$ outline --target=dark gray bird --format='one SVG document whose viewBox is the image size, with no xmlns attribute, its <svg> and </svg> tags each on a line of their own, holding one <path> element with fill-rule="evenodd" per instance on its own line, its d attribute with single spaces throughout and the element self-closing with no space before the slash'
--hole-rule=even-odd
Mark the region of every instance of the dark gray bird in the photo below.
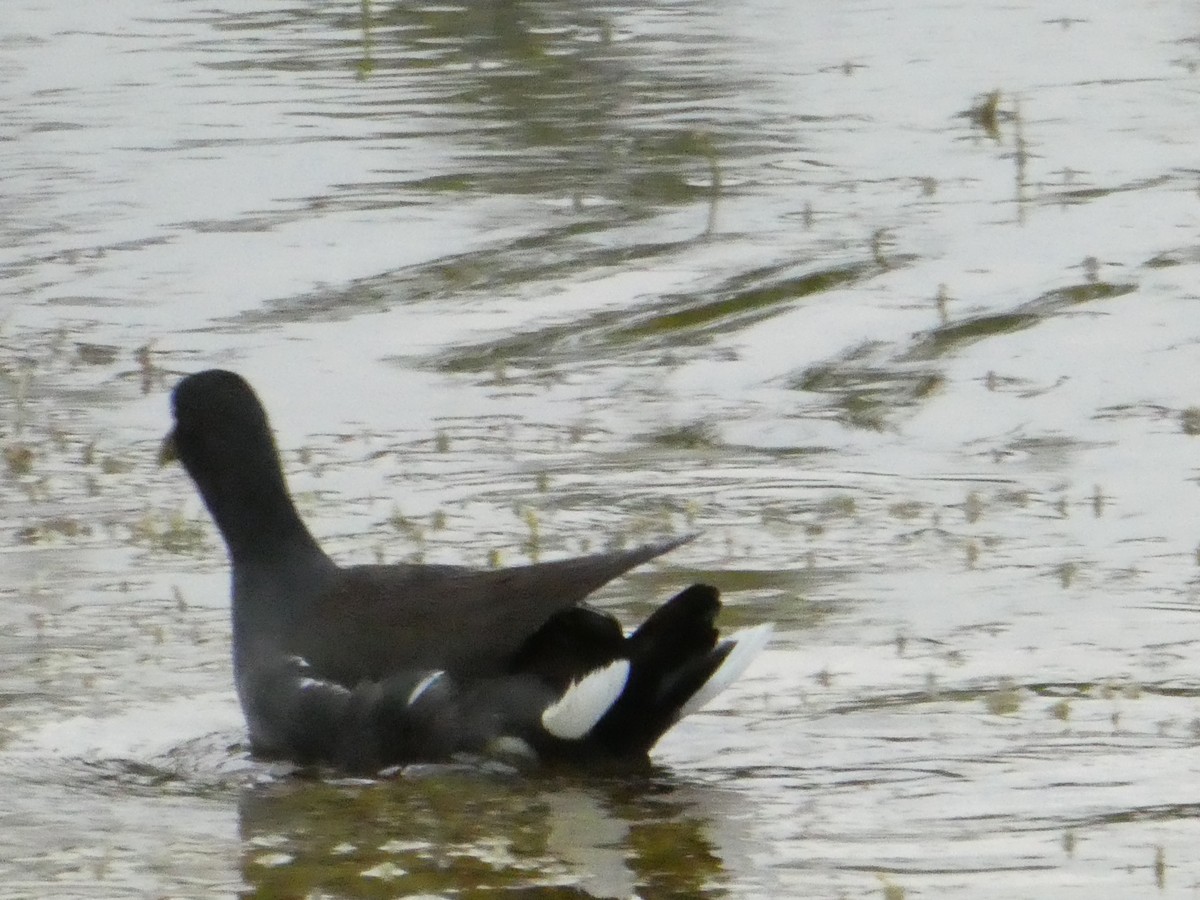
<svg viewBox="0 0 1200 900">
<path fill-rule="evenodd" d="M 182 378 L 172 395 L 175 426 L 162 445 L 161 461 L 179 460 L 191 476 L 226 543 L 232 568 L 233 661 L 237 689 L 255 754 L 360 771 L 420 760 L 446 760 L 458 754 L 495 754 L 579 765 L 642 765 L 661 734 L 737 678 L 769 639 L 770 625 L 761 625 L 720 641 L 714 623 L 720 605 L 716 588 L 698 584 L 682 590 L 627 636 L 615 618 L 582 602 L 589 594 L 615 577 L 688 541 L 689 536 L 635 549 L 504 569 L 402 564 L 340 567 L 324 553 L 301 520 L 290 497 L 265 411 L 249 385 L 234 372 L 210 370 Z"/>
</svg>

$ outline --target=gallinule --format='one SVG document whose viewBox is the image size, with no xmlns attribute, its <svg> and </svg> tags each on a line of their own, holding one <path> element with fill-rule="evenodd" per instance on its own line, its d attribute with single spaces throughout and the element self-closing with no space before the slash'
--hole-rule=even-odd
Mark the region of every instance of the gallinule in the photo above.
<svg viewBox="0 0 1200 900">
<path fill-rule="evenodd" d="M 683 537 L 634 549 L 503 569 L 414 564 L 338 566 L 318 545 L 297 513 L 288 491 L 265 410 L 246 381 L 230 371 L 210 370 L 182 378 L 172 395 L 175 426 L 163 444 L 161 461 L 181 460 L 225 540 L 232 569 L 233 659 L 236 685 L 254 754 L 362 772 L 411 761 L 443 761 L 461 754 L 494 754 L 576 765 L 644 764 L 653 745 L 680 718 L 704 704 L 737 677 L 768 641 L 771 626 L 761 624 L 720 641 L 713 623 L 720 606 L 716 588 L 696 583 L 666 602 L 628 636 L 614 617 L 582 602 L 590 593 L 621 574 L 692 539 Z"/>
</svg>

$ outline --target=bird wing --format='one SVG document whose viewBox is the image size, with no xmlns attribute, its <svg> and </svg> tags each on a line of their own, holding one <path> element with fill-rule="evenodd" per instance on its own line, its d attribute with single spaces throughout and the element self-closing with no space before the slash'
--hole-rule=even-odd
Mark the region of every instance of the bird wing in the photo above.
<svg viewBox="0 0 1200 900">
<path fill-rule="evenodd" d="M 632 549 L 503 569 L 478 569 L 450 566 L 404 565 L 368 565 L 343 569 L 294 627 L 289 645 L 323 676 L 349 685 L 377 679 L 408 669 L 444 670 L 463 676 L 488 675 L 505 671 L 512 656 L 554 613 L 576 605 L 601 586 L 638 565 L 663 554 L 692 539 L 692 535 Z"/>
</svg>

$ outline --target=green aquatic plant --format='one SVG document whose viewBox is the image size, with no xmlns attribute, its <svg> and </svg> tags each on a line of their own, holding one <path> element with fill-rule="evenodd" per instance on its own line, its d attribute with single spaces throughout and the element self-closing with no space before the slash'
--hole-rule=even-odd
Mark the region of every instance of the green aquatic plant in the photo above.
<svg viewBox="0 0 1200 900">
<path fill-rule="evenodd" d="M 362 54 L 355 64 L 355 75 L 358 80 L 365 81 L 372 75 L 375 69 L 375 61 L 373 57 L 373 50 L 372 19 L 370 7 L 370 0 L 360 0 L 360 26 L 362 33 Z"/>
<path fill-rule="evenodd" d="M 1192 406 L 1183 410 L 1180 415 L 1181 426 L 1184 433 L 1191 436 L 1200 435 L 1200 407 Z"/>
<path fill-rule="evenodd" d="M 1066 589 L 1071 587 L 1078 570 L 1077 564 L 1068 560 L 1056 567 L 1056 572 L 1062 588 Z"/>
<path fill-rule="evenodd" d="M 8 471 L 11 475 L 18 476 L 27 475 L 31 473 L 35 456 L 34 451 L 27 445 L 23 443 L 15 443 L 5 446 L 3 453 L 4 460 Z"/>
<path fill-rule="evenodd" d="M 83 342 L 76 342 L 76 356 L 79 361 L 86 365 L 106 366 L 114 363 L 118 359 L 119 351 L 117 347 L 110 345 L 105 345 Z"/>
<path fill-rule="evenodd" d="M 520 509 L 520 514 L 527 527 L 527 535 L 522 547 L 526 554 L 532 562 L 537 562 L 540 556 L 541 546 L 540 523 L 538 513 L 534 508 L 527 506 Z"/>
<path fill-rule="evenodd" d="M 881 882 L 884 900 L 905 900 L 906 896 L 906 892 L 904 888 L 895 882 L 891 880 L 887 874 L 882 872 L 876 872 L 876 876 Z"/>
<path fill-rule="evenodd" d="M 178 509 L 164 516 L 160 511 L 148 510 L 130 526 L 131 538 L 135 544 L 144 544 L 157 551 L 173 553 L 196 554 L 207 549 L 207 533 L 204 521 L 188 518 Z"/>
<path fill-rule="evenodd" d="M 61 516 L 48 519 L 19 528 L 16 533 L 16 539 L 18 543 L 27 544 L 38 544 L 57 537 L 73 538 L 92 534 L 92 528 L 75 517 Z"/>
<path fill-rule="evenodd" d="M 101 472 L 106 475 L 123 474 L 132 471 L 134 467 L 134 463 L 130 460 L 111 455 L 106 455 L 101 461 L 100 466 Z"/>
<path fill-rule="evenodd" d="M 777 504 L 769 503 L 764 503 L 759 512 L 759 516 L 760 522 L 764 525 L 769 525 L 773 524 L 784 525 L 789 524 L 790 519 L 787 508 Z"/>
<path fill-rule="evenodd" d="M 654 502 L 647 505 L 645 509 L 632 517 L 626 524 L 623 530 L 631 538 L 635 540 L 662 534 L 670 534 L 675 532 L 674 511 L 667 502 Z"/>
<path fill-rule="evenodd" d="M 387 524 L 395 531 L 406 536 L 417 544 L 424 544 L 426 539 L 425 532 L 421 526 L 404 515 L 397 505 L 393 505 L 392 510 L 387 520 Z"/>
<path fill-rule="evenodd" d="M 857 514 L 857 504 L 854 497 L 849 494 L 839 494 L 824 499 L 818 504 L 817 513 L 822 519 L 849 518 Z"/>
<path fill-rule="evenodd" d="M 876 265 L 883 269 L 891 269 L 891 264 L 889 253 L 895 244 L 889 229 L 879 228 L 872 233 L 870 244 L 871 255 Z"/>
<path fill-rule="evenodd" d="M 970 491 L 963 502 L 963 510 L 965 518 L 968 523 L 974 524 L 981 518 L 984 508 L 984 502 L 978 491 Z"/>
<path fill-rule="evenodd" d="M 998 688 L 984 694 L 984 700 L 987 711 L 993 715 L 1012 715 L 1019 711 L 1021 704 L 1021 695 L 1019 690 L 1013 682 L 1006 680 Z"/>
<path fill-rule="evenodd" d="M 1001 120 L 1011 118 L 1011 115 L 1001 111 L 1000 104 L 1002 93 L 998 88 L 977 97 L 973 103 L 962 115 L 969 119 L 972 125 L 981 129 L 991 138 L 996 141 L 1000 140 L 999 124 Z"/>
<path fill-rule="evenodd" d="M 688 424 L 665 428 L 648 436 L 650 443 L 666 448 L 692 450 L 717 448 L 721 443 L 718 430 L 714 423 L 706 421 L 698 421 Z"/>
</svg>

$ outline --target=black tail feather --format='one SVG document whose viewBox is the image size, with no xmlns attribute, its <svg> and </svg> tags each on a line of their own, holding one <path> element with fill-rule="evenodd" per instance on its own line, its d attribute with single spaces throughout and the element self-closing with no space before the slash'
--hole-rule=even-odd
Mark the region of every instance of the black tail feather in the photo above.
<svg viewBox="0 0 1200 900">
<path fill-rule="evenodd" d="M 624 655 L 626 639 L 617 620 L 612 616 L 582 604 L 555 614 L 523 645 L 510 664 L 510 672 L 536 675 L 561 692 L 572 682 Z"/>
<path fill-rule="evenodd" d="M 692 698 L 705 696 L 706 686 L 738 646 L 738 640 L 720 640 L 714 623 L 721 606 L 717 589 L 700 583 L 690 586 L 656 609 L 633 633 L 625 637 L 615 617 L 582 604 L 556 614 L 526 642 L 512 662 L 510 674 L 537 676 L 538 680 L 560 692 L 616 659 L 629 659 L 629 676 L 619 697 L 583 739 L 565 740 L 538 732 L 527 736 L 545 761 L 586 761 L 590 764 L 642 765 L 656 742 L 696 702 Z"/>
<path fill-rule="evenodd" d="M 680 708 L 708 679 L 728 654 L 730 646 L 717 647 L 717 631 L 713 624 L 720 607 L 718 591 L 711 586 L 698 584 L 685 589 L 657 610 L 626 640 L 625 651 L 632 665 L 627 687 L 613 707 L 593 729 L 591 737 L 606 755 L 618 758 L 635 758 L 644 756 L 677 719 Z"/>
</svg>

